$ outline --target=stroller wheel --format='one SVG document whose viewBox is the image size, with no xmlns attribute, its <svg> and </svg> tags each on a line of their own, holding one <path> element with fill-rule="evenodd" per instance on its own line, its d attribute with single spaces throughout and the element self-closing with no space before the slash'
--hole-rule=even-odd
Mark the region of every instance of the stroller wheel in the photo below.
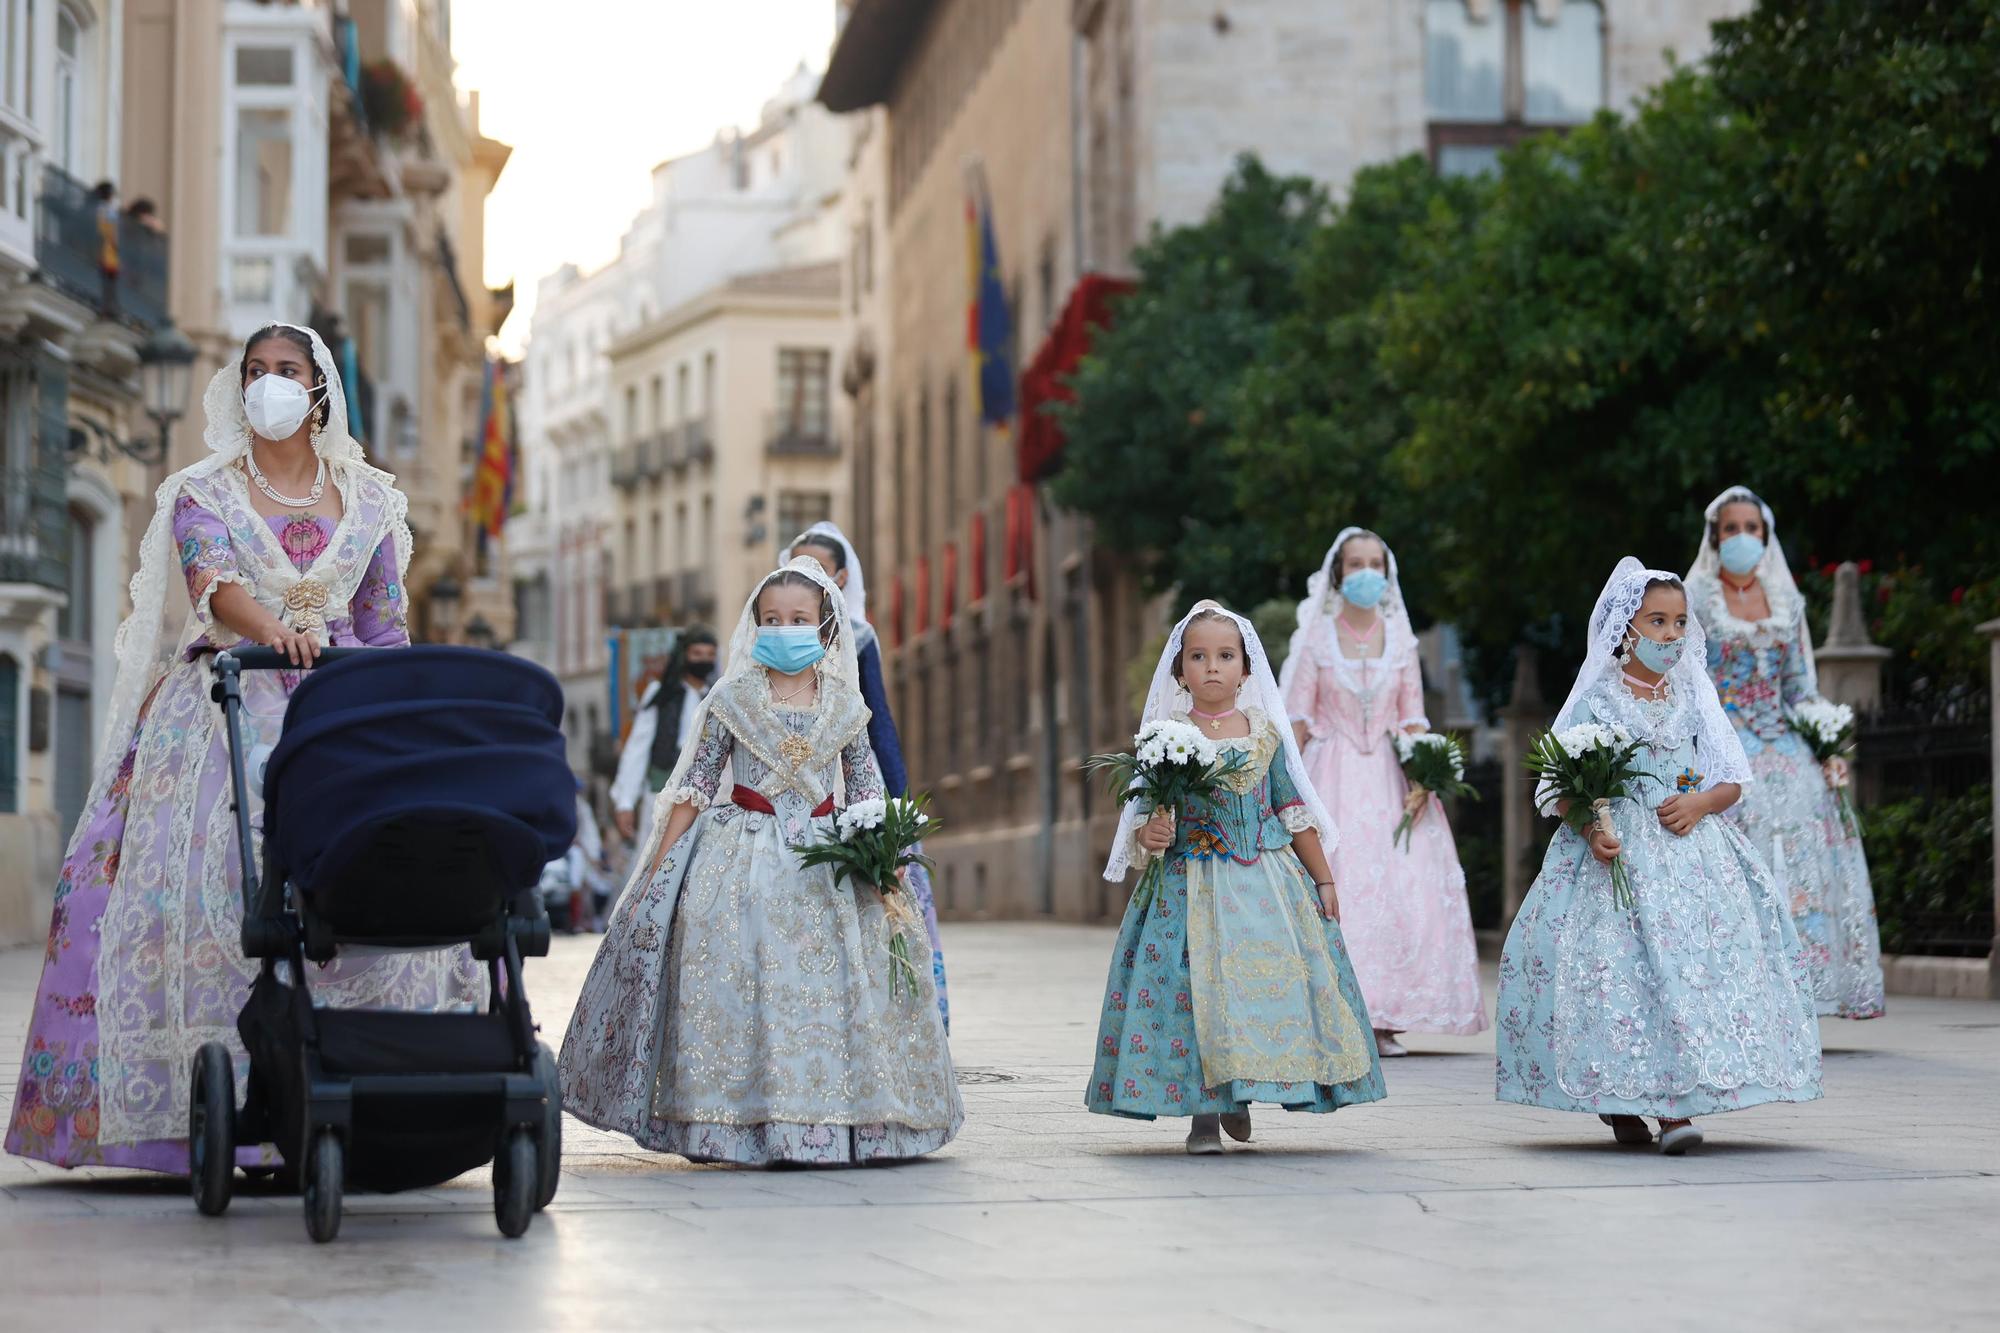
<svg viewBox="0 0 2000 1333">
<path fill-rule="evenodd" d="M 206 1042 L 196 1051 L 192 1068 L 189 1122 L 190 1186 L 198 1210 L 206 1216 L 219 1216 L 227 1209 L 232 1195 L 235 1148 L 234 1131 L 235 1107 L 233 1062 L 227 1047 L 218 1042 Z"/>
<path fill-rule="evenodd" d="M 531 1130 L 524 1126 L 515 1126 L 507 1130 L 501 1151 L 495 1160 L 493 1170 L 495 1215 L 498 1226 L 503 1235 L 511 1239 L 523 1235 L 532 1221 L 537 1185 L 537 1150 Z"/>
<path fill-rule="evenodd" d="M 535 1207 L 538 1212 L 547 1207 L 557 1192 L 562 1156 L 562 1109 L 556 1057 L 546 1044 L 538 1044 L 533 1070 L 543 1088 L 547 1099 L 544 1121 L 537 1139 L 537 1185 Z"/>
<path fill-rule="evenodd" d="M 342 1213 L 342 1194 L 344 1183 L 344 1147 L 336 1131 L 330 1128 L 320 1129 L 310 1147 L 304 1177 L 303 1204 L 307 1231 L 312 1240 L 323 1243 L 333 1240 L 338 1234 Z"/>
</svg>

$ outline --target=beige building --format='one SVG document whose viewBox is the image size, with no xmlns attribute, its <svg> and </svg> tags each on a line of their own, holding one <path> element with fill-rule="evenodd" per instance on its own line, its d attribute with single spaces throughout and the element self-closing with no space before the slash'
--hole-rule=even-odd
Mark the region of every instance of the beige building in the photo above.
<svg viewBox="0 0 2000 1333">
<path fill-rule="evenodd" d="M 949 831 L 928 842 L 945 914 L 1108 916 L 1124 896 L 1098 878 L 1116 813 L 1081 768 L 1087 753 L 1126 746 L 1134 723 L 1127 671 L 1161 623 L 1115 553 L 1092 547 L 1087 525 L 1009 487 L 1026 482 L 1012 445 L 978 425 L 965 342 L 967 165 L 977 164 L 987 187 L 1016 334 L 1015 369 L 1031 360 L 1085 274 L 1129 274 L 1133 247 L 1151 228 L 1200 218 L 1240 152 L 1341 187 L 1360 166 L 1418 151 L 1445 171 L 1483 171 L 1505 144 L 1623 105 L 1667 70 L 1666 50 L 1690 60 L 1705 51 L 1709 21 L 1748 7 L 1743 0 L 1379 0 L 1355 6 L 1260 0 L 1221 6 L 1199 0 L 856 0 L 841 6 L 842 26 L 819 96 L 830 111 L 872 113 L 850 158 L 842 356 L 855 435 L 852 534 L 870 566 L 871 602 L 913 783 L 934 793 Z M 1008 578 L 1008 515 L 1032 530 L 1032 558 Z"/>
<path fill-rule="evenodd" d="M 627 624 L 716 624 L 727 633 L 751 588 L 769 571 L 783 542 L 845 508 L 848 478 L 832 422 L 832 362 L 838 328 L 839 265 L 831 261 L 741 275 L 613 342 L 608 353 L 616 440 L 610 475 L 618 497 L 613 523 L 611 604 L 616 622 Z"/>
<path fill-rule="evenodd" d="M 0 722 L 0 942 L 42 936 L 59 860 L 90 779 L 132 559 L 160 478 L 203 455 L 200 390 L 252 330 L 275 319 L 316 326 L 343 361 L 351 414 L 372 459 L 403 477 L 423 565 L 413 570 L 414 632 L 456 638 L 477 613 L 502 636 L 512 618 L 501 569 L 478 567 L 460 510 L 461 462 L 473 440 L 484 342 L 506 311 L 476 283 L 483 256 L 483 204 L 507 151 L 478 132 L 476 107 L 453 88 L 445 0 L 261 3 L 244 0 L 0 0 L 0 140 L 8 197 L 0 216 L 0 416 L 9 426 L 0 548 Z M 166 234 L 118 222 L 120 277 L 106 295 L 88 187 L 109 178 L 126 204 L 143 197 L 155 203 Z M 370 116 L 363 72 L 373 67 L 414 84 L 424 102 L 421 117 Z M 171 321 L 192 347 L 184 388 L 141 367 L 149 335 Z"/>
</svg>

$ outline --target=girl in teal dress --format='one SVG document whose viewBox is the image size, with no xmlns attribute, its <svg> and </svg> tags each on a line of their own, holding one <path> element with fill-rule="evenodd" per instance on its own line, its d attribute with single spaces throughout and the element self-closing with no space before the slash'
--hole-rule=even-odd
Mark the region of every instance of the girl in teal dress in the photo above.
<svg viewBox="0 0 2000 1333">
<path fill-rule="evenodd" d="M 1319 1113 L 1385 1096 L 1371 1025 L 1342 940 L 1336 891 L 1325 859 L 1338 834 L 1316 795 L 1293 776 L 1304 771 L 1262 646 L 1248 621 L 1205 600 L 1174 628 L 1156 671 L 1144 719 L 1190 723 L 1221 748 L 1250 756 L 1216 799 L 1196 801 L 1178 823 L 1168 811 L 1150 816 L 1128 802 L 1105 874 L 1115 882 L 1156 855 L 1166 855 L 1165 882 L 1148 905 L 1129 904 L 1112 957 L 1086 1105 L 1091 1112 L 1139 1118 L 1193 1116 L 1187 1147 L 1192 1154 L 1219 1153 L 1222 1129 L 1241 1142 L 1251 1138 L 1251 1102 Z"/>
<path fill-rule="evenodd" d="M 1644 568 L 1628 556 L 1613 574 L 1590 619 L 1589 656 L 1556 722 L 1557 732 L 1588 723 L 1614 728 L 1643 743 L 1637 759 L 1645 775 L 1630 798 L 1613 801 L 1614 837 L 1591 825 L 1588 840 L 1566 825 L 1558 831 L 1505 942 L 1499 972 L 1496 1092 L 1501 1100 L 1601 1116 L 1621 1144 L 1652 1142 L 1642 1117 L 1658 1118 L 1662 1151 L 1677 1155 L 1702 1142 L 1691 1117 L 1779 1101 L 1808 1101 L 1820 1096 L 1821 1056 L 1805 951 L 1768 868 L 1733 822 L 1719 818 L 1751 780 L 1750 766 L 1707 673 L 1704 637 L 1677 575 Z M 1635 903 L 1621 909 L 1614 899 L 1609 864 L 1623 858 Z"/>
</svg>

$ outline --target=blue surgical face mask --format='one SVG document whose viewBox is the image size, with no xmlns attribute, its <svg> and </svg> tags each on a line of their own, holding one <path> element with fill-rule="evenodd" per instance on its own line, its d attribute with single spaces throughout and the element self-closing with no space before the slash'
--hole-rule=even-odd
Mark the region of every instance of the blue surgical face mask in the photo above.
<svg viewBox="0 0 2000 1333">
<path fill-rule="evenodd" d="M 1365 568 L 1349 572 L 1342 580 L 1338 592 L 1347 603 L 1361 609 L 1373 608 L 1379 603 L 1386 591 L 1388 584 L 1386 576 L 1380 571 L 1370 568 Z"/>
<path fill-rule="evenodd" d="M 826 650 L 821 640 L 819 626 L 804 625 L 800 626 L 759 626 L 752 656 L 758 663 L 784 674 L 793 674 L 810 668 L 823 658 Z"/>
<path fill-rule="evenodd" d="M 1645 667 L 1663 676 L 1671 671 L 1681 658 L 1688 642 L 1685 636 L 1668 641 L 1657 641 L 1640 634 L 1632 647 L 1632 655 Z"/>
<path fill-rule="evenodd" d="M 1756 569 L 1766 551 L 1765 543 L 1755 535 L 1745 532 L 1740 532 L 1723 540 L 1718 550 L 1721 564 L 1727 571 L 1740 577 L 1747 575 Z"/>
</svg>

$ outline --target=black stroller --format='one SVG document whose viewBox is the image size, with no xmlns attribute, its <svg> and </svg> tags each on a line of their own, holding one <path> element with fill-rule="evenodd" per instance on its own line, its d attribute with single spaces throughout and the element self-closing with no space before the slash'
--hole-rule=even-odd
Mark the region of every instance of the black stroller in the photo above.
<svg viewBox="0 0 2000 1333">
<path fill-rule="evenodd" d="M 222 706 L 229 744 L 244 893 L 243 950 L 263 965 L 237 1023 L 251 1062 L 244 1108 L 236 1112 L 232 1055 L 219 1041 L 202 1045 L 194 1060 L 189 1133 L 193 1199 L 211 1217 L 229 1206 L 237 1146 L 273 1143 L 302 1186 L 307 1232 L 318 1242 L 338 1234 L 345 1187 L 387 1192 L 434 1185 L 492 1161 L 496 1219 L 504 1235 L 518 1237 L 554 1195 L 560 1162 L 560 1102 L 553 1054 L 537 1041 L 522 980 L 522 956 L 547 954 L 551 931 L 537 888 L 541 866 L 566 850 L 575 835 L 574 779 L 566 760 L 560 687 L 544 669 L 520 659 L 474 649 L 415 647 L 401 650 L 328 650 L 288 703 L 284 733 L 265 766 L 263 873 L 254 862 L 242 733 L 240 672 L 289 666 L 270 649 L 238 649 L 215 656 L 212 697 Z M 314 969 L 347 947 L 432 948 L 466 944 L 488 967 L 492 999 L 484 1013 L 441 1013 L 315 1008 L 309 991 Z"/>
</svg>

